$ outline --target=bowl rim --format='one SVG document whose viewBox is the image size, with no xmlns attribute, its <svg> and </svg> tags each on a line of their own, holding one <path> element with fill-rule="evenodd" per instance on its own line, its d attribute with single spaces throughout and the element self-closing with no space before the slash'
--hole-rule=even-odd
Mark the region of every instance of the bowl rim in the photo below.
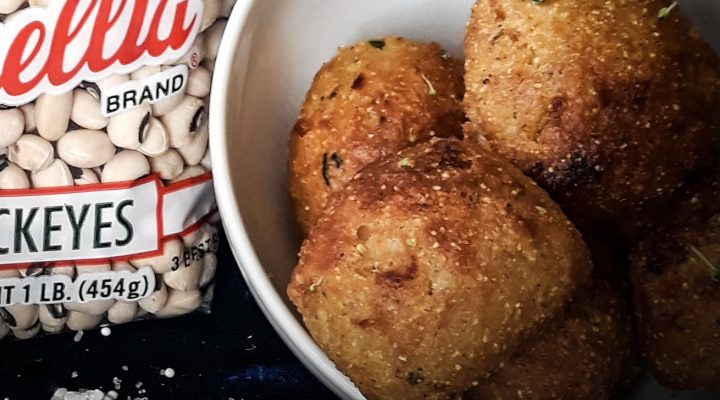
<svg viewBox="0 0 720 400">
<path fill-rule="evenodd" d="M 324 385 L 341 398 L 351 400 L 360 400 L 365 398 L 348 378 L 338 370 L 314 341 L 287 306 L 275 288 L 259 260 L 244 226 L 242 213 L 239 209 L 231 180 L 227 142 L 226 118 L 232 66 L 239 45 L 246 33 L 253 9 L 260 2 L 255 0 L 244 0 L 236 3 L 228 20 L 218 51 L 211 86 L 209 113 L 209 143 L 212 153 L 211 163 L 216 198 L 224 229 L 233 254 L 241 272 L 254 298 L 264 314 L 280 337 L 295 355 Z M 242 91 L 232 93 L 241 96 Z"/>
</svg>

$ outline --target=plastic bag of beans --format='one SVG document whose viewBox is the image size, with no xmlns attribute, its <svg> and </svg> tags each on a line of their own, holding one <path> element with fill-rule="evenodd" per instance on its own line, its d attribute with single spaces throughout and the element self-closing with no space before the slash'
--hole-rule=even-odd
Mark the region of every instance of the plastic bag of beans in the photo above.
<svg viewBox="0 0 720 400">
<path fill-rule="evenodd" d="M 92 329 L 102 324 L 118 324 L 145 318 L 161 318 L 209 310 L 217 261 L 218 234 L 208 148 L 207 106 L 214 60 L 233 0 L 0 0 L 0 225 L 0 338 L 26 339 L 44 332 Z"/>
</svg>

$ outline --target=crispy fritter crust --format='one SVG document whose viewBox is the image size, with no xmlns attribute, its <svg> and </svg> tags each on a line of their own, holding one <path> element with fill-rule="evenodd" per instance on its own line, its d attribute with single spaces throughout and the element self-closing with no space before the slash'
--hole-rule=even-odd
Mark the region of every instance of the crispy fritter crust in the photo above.
<svg viewBox="0 0 720 400">
<path fill-rule="evenodd" d="M 451 139 L 436 139 L 398 153 L 361 171 L 332 203 L 303 244 L 298 265 L 288 288 L 288 295 L 299 310 L 310 333 L 343 372 L 352 379 L 369 399 L 446 399 L 461 393 L 480 377 L 487 376 L 514 353 L 522 336 L 561 310 L 577 288 L 588 279 L 592 264 L 588 251 L 578 232 L 548 195 L 509 163 L 490 153 Z"/>
<path fill-rule="evenodd" d="M 577 1 L 549 0 L 537 5 L 528 0 L 481 0 L 474 6 L 465 41 L 467 90 L 464 103 L 469 122 L 466 126 L 466 136 L 473 136 L 510 159 L 551 193 L 571 216 L 598 216 L 631 210 L 651 199 L 670 194 L 683 183 L 685 174 L 711 160 L 720 124 L 720 62 L 679 10 L 675 9 L 666 20 L 659 21 L 656 13 L 669 2 L 662 0 L 589 0 Z"/>
<path fill-rule="evenodd" d="M 593 280 L 577 292 L 573 301 L 566 306 L 564 313 L 546 325 L 541 332 L 526 341 L 506 366 L 487 380 L 481 382 L 464 396 L 464 400 L 513 400 L 517 399 L 534 400 L 568 399 L 607 400 L 618 386 L 632 376 L 638 365 L 638 354 L 636 348 L 633 319 L 627 285 L 619 275 L 617 262 L 606 246 L 592 246 L 595 269 Z"/>
<path fill-rule="evenodd" d="M 289 158 L 290 190 L 299 222 L 305 234 L 322 213 L 329 196 L 339 190 L 364 166 L 419 141 L 435 136 L 461 136 L 464 117 L 461 103 L 464 90 L 462 78 L 462 63 L 446 56 L 438 44 L 417 43 L 398 37 L 388 37 L 380 40 L 360 42 L 350 47 L 341 48 L 338 54 L 318 72 L 307 95 L 297 122 L 291 134 Z"/>
<path fill-rule="evenodd" d="M 666 214 L 671 219 L 638 245 L 631 256 L 636 307 L 644 356 L 658 379 L 665 385 L 678 389 L 703 389 L 720 391 L 720 270 L 720 170 L 709 173 L 679 192 L 675 197 L 671 211 Z"/>
</svg>

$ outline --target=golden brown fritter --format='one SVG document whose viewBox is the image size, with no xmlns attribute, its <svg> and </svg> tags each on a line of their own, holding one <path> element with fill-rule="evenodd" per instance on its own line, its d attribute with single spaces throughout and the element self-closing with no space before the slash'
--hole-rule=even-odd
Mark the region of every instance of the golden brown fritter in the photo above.
<svg viewBox="0 0 720 400">
<path fill-rule="evenodd" d="M 480 376 L 487 376 L 514 353 L 521 337 L 561 310 L 580 284 L 588 279 L 591 268 L 590 255 L 579 234 L 545 192 L 506 161 L 493 154 L 452 139 L 432 139 L 367 167 L 353 178 L 344 191 L 333 200 L 302 246 L 299 260 L 287 293 L 299 310 L 310 333 L 343 372 L 351 378 L 369 399 L 446 399 L 463 392 Z"/>
<path fill-rule="evenodd" d="M 597 217 L 631 211 L 648 200 L 670 194 L 682 184 L 686 173 L 709 163 L 720 124 L 720 62 L 682 13 L 675 8 L 665 20 L 658 20 L 657 12 L 669 2 L 662 0 L 587 0 L 579 1 L 549 0 L 537 5 L 528 0 L 481 0 L 474 6 L 466 37 L 466 84 L 465 109 L 470 122 L 466 124 L 466 136 L 472 136 L 507 157 L 549 191 L 571 217 Z"/>
<path fill-rule="evenodd" d="M 364 166 L 419 141 L 435 136 L 460 136 L 464 117 L 461 103 L 464 89 L 462 78 L 462 63 L 447 56 L 439 45 L 413 42 L 399 37 L 389 37 L 382 39 L 362 42 L 339 50 L 338 54 L 318 72 L 307 95 L 299 117 L 291 134 L 289 161 L 290 189 L 299 223 L 306 234 L 322 213 L 329 196 L 339 190 Z"/>
<path fill-rule="evenodd" d="M 675 196 L 672 207 L 667 213 L 668 221 L 637 246 L 632 255 L 632 268 L 636 307 L 643 354 L 658 379 L 665 385 L 679 389 L 703 389 L 720 391 L 720 170 L 708 173 L 682 190 Z"/>
<path fill-rule="evenodd" d="M 488 379 L 481 382 L 463 397 L 467 400 L 506 400 L 511 399 L 540 400 L 560 399 L 608 400 L 617 386 L 632 376 L 637 365 L 637 353 L 635 347 L 634 323 L 626 286 L 620 277 L 616 260 L 606 254 L 611 251 L 603 246 L 591 246 L 595 268 L 592 281 L 578 291 L 563 313 L 545 326 L 541 332 L 526 341 L 505 367 Z"/>
</svg>

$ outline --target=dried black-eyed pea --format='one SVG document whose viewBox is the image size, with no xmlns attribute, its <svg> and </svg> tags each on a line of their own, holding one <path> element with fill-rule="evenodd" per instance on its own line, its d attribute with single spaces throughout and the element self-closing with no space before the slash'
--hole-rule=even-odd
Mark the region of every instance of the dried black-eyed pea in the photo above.
<svg viewBox="0 0 720 400">
<path fill-rule="evenodd" d="M 118 147 L 127 149 L 136 150 L 142 145 L 146 138 L 150 127 L 150 122 L 152 115 L 152 107 L 148 104 L 142 104 L 141 106 L 113 115 L 110 119 L 107 128 L 108 136 L 113 144 Z"/>
<path fill-rule="evenodd" d="M 162 278 L 165 284 L 170 288 L 184 291 L 199 289 L 199 283 L 203 270 L 203 265 L 202 260 L 196 260 L 188 266 L 184 265 L 180 265 L 180 267 L 174 271 L 170 271 L 162 275 Z"/>
<path fill-rule="evenodd" d="M 203 262 L 203 269 L 202 274 L 200 278 L 199 285 L 200 288 L 204 288 L 211 283 L 215 275 L 217 268 L 217 256 L 212 253 L 206 253 Z"/>
<path fill-rule="evenodd" d="M 201 24 L 201 31 L 204 31 L 214 24 L 214 23 L 220 15 L 223 9 L 223 5 L 220 0 L 204 0 L 203 18 Z"/>
<path fill-rule="evenodd" d="M 177 107 L 163 115 L 161 119 L 167 130 L 170 138 L 170 146 L 174 148 L 182 147 L 188 144 L 204 123 L 206 108 L 203 100 L 192 96 L 185 96 Z"/>
<path fill-rule="evenodd" d="M 36 128 L 40 136 L 50 141 L 55 141 L 61 138 L 67 131 L 69 124 L 73 106 L 73 92 L 71 91 L 59 95 L 43 94 L 38 97 L 35 103 L 35 120 Z"/>
<path fill-rule="evenodd" d="M 56 159 L 47 167 L 41 170 L 32 173 L 31 176 L 32 186 L 35 188 L 61 187 L 74 185 L 74 180 L 69 168 L 62 160 Z"/>
<path fill-rule="evenodd" d="M 0 128 L 0 147 L 6 147 L 12 145 L 17 142 L 25 131 L 25 118 L 22 110 L 15 108 L 10 108 L 8 109 L 0 109 Z"/>
<path fill-rule="evenodd" d="M 205 56 L 206 60 L 212 60 L 214 61 L 217 57 L 218 51 L 222 36 L 226 27 L 227 23 L 227 19 L 219 20 L 204 32 L 205 40 Z"/>
<path fill-rule="evenodd" d="M 68 312 L 62 304 L 49 304 L 45 305 L 40 305 L 39 314 L 39 319 L 42 326 L 42 330 L 49 333 L 55 333 L 63 331 L 68 318 Z"/>
<path fill-rule="evenodd" d="M 150 157 L 157 157 L 167 152 L 170 146 L 170 141 L 168 133 L 164 125 L 156 117 L 151 117 L 150 120 L 148 130 L 143 142 L 137 150 Z"/>
<path fill-rule="evenodd" d="M 82 275 L 109 272 L 113 269 L 110 263 L 99 263 L 92 265 L 77 265 L 76 269 L 77 275 Z"/>
<path fill-rule="evenodd" d="M 153 269 L 154 273 L 161 275 L 171 271 L 172 267 L 179 265 L 179 260 L 183 260 L 183 255 L 185 248 L 182 241 L 174 238 L 175 239 L 167 240 L 163 245 L 162 254 L 158 255 L 154 257 L 132 260 L 129 262 L 136 268 L 149 267 Z"/>
<path fill-rule="evenodd" d="M 127 262 L 112 262 L 111 267 L 111 271 L 122 272 L 129 272 L 133 273 L 136 272 L 136 269 L 131 263 Z"/>
<path fill-rule="evenodd" d="M 25 2 L 25 0 L 0 0 L 0 14 L 9 14 L 14 12 L 18 10 Z"/>
<path fill-rule="evenodd" d="M 118 301 L 107 311 L 107 318 L 109 322 L 116 324 L 120 324 L 129 322 L 134 320 L 137 316 L 138 308 L 139 308 L 137 302 L 130 302 Z"/>
<path fill-rule="evenodd" d="M 89 82 L 85 81 L 81 83 L 79 87 L 85 90 L 92 96 L 96 99 L 101 100 L 102 92 L 115 86 L 128 82 L 130 80 L 129 75 L 115 74 L 104 78 L 96 82 Z"/>
<path fill-rule="evenodd" d="M 30 180 L 29 180 L 26 172 L 15 164 L 7 160 L 5 155 L 0 155 L 0 190 L 19 189 L 26 189 L 30 188 Z"/>
<path fill-rule="evenodd" d="M 76 276 L 76 271 L 75 266 L 71 265 L 67 265 L 65 266 L 54 266 L 46 269 L 45 272 L 46 275 L 64 275 L 73 278 Z"/>
<path fill-rule="evenodd" d="M 183 181 L 184 180 L 200 176 L 207 172 L 203 167 L 199 165 L 191 166 L 184 169 L 182 173 L 174 179 L 170 180 L 169 183 L 171 184 Z"/>
<path fill-rule="evenodd" d="M 214 239 L 218 236 L 217 228 L 207 222 L 197 229 L 183 237 L 183 243 L 187 248 L 198 247 L 202 247 L 206 251 L 216 251 L 217 249 L 206 247 L 210 245 L 214 245 Z"/>
<path fill-rule="evenodd" d="M 170 290 L 166 304 L 161 310 L 156 313 L 157 316 L 161 318 L 165 318 L 183 315 L 193 312 L 202 304 L 202 293 L 198 290 L 190 290 L 186 291 L 178 290 Z"/>
<path fill-rule="evenodd" d="M 200 66 L 189 73 L 188 82 L 186 88 L 186 94 L 199 98 L 204 98 L 210 94 L 211 82 L 211 75 L 209 71 L 202 66 Z"/>
<path fill-rule="evenodd" d="M 13 329 L 30 329 L 38 320 L 39 305 L 31 305 L 17 304 L 15 305 L 11 305 L 0 309 L 0 319 L 4 320 L 9 327 Z"/>
<path fill-rule="evenodd" d="M 222 3 L 220 14 L 221 16 L 226 18 L 229 17 L 229 16 L 236 1 L 237 0 L 221 0 L 221 5 Z M 214 23 L 217 24 L 218 22 Z"/>
<path fill-rule="evenodd" d="M 2 339 L 10 332 L 10 328 L 1 318 L 0 320 L 0 339 Z"/>
<path fill-rule="evenodd" d="M 200 162 L 200 165 L 209 170 L 213 169 L 212 168 L 211 163 L 211 155 L 210 150 L 208 147 L 205 154 Z"/>
<path fill-rule="evenodd" d="M 40 332 L 41 324 L 38 319 L 32 326 L 26 328 L 12 328 L 13 336 L 19 340 L 23 340 L 31 338 L 36 336 Z"/>
<path fill-rule="evenodd" d="M 18 10 L 24 3 L 25 5 L 25 0 L 0 0 L 0 14 L 9 14 L 14 12 Z"/>
<path fill-rule="evenodd" d="M 35 135 L 24 135 L 19 138 L 15 144 L 9 147 L 8 157 L 10 161 L 16 164 L 22 169 L 33 172 L 41 170 L 49 166 L 54 160 L 55 153 L 52 144 L 42 137 Z"/>
<path fill-rule="evenodd" d="M 67 328 L 68 328 L 74 331 L 80 331 L 91 330 L 95 328 L 99 325 L 103 318 L 102 314 L 97 315 L 93 315 L 80 312 L 76 311 L 69 310 L 66 324 Z"/>
<path fill-rule="evenodd" d="M 150 159 L 151 172 L 159 175 L 162 180 L 173 180 L 182 174 L 185 168 L 182 156 L 174 149 L 170 149 L 161 155 Z"/>
<path fill-rule="evenodd" d="M 151 295 L 138 301 L 138 304 L 141 309 L 149 313 L 155 314 L 165 307 L 168 299 L 168 289 L 164 282 L 160 279 L 162 278 L 156 277 L 156 287 Z"/>
<path fill-rule="evenodd" d="M 46 8 L 49 6 L 50 2 L 50 0 L 28 0 L 29 5 L 32 7 L 39 7 Z"/>
<path fill-rule="evenodd" d="M 94 97 L 86 90 L 80 89 L 76 89 L 74 92 L 74 102 L 72 107 L 71 118 L 72 121 L 79 126 L 86 129 L 99 130 L 106 128 L 109 122 L 108 118 L 102 115 L 100 101 Z"/>
<path fill-rule="evenodd" d="M 28 277 L 38 277 L 46 274 L 46 272 L 48 265 L 44 263 L 32 263 L 18 269 L 18 271 L 23 278 Z"/>
<path fill-rule="evenodd" d="M 77 130 L 66 133 L 57 143 L 57 148 L 58 156 L 69 165 L 79 168 L 95 168 L 105 164 L 115 156 L 116 149 L 105 132 L 94 130 Z"/>
<path fill-rule="evenodd" d="M 178 65 L 187 64 L 192 68 L 193 68 L 200 64 L 205 58 L 205 45 L 203 33 L 198 35 L 189 50 L 180 57 L 176 59 L 170 60 L 165 63 L 166 67 Z"/>
<path fill-rule="evenodd" d="M 153 116 L 157 117 L 161 117 L 174 109 L 181 103 L 185 96 L 184 92 L 180 91 L 176 93 L 153 104 L 152 109 Z"/>
<path fill-rule="evenodd" d="M 207 59 L 203 61 L 202 66 L 207 69 L 210 73 L 211 74 L 213 74 L 215 66 L 215 60 L 214 60 Z"/>
<path fill-rule="evenodd" d="M 190 166 L 199 165 L 208 148 L 208 144 L 209 136 L 207 120 L 205 120 L 189 142 L 185 145 L 177 148 L 178 151 L 183 158 L 186 165 Z"/>
<path fill-rule="evenodd" d="M 75 311 L 86 314 L 93 315 L 98 315 L 102 316 L 106 312 L 115 304 L 116 300 L 112 299 L 97 299 L 85 303 L 75 302 L 68 302 L 64 303 L 64 307 L 68 310 Z"/>
<path fill-rule="evenodd" d="M 24 133 L 31 133 L 36 130 L 35 113 L 35 103 L 29 103 L 20 107 L 20 109 L 23 113 L 24 117 Z"/>
<path fill-rule="evenodd" d="M 7 278 L 12 278 L 21 277 L 20 273 L 17 269 L 13 268 L 9 269 L 6 269 L 0 270 L 0 279 Z"/>
<path fill-rule="evenodd" d="M 91 169 L 68 166 L 71 172 L 74 180 L 75 185 L 80 186 L 101 183 L 96 173 Z"/>
<path fill-rule="evenodd" d="M 146 157 L 142 154 L 136 151 L 130 150 L 123 150 L 115 155 L 111 160 L 106 163 L 102 171 L 101 180 L 104 183 L 119 182 L 136 180 L 150 174 L 150 165 Z"/>
<path fill-rule="evenodd" d="M 71 278 L 75 278 L 75 267 L 72 265 L 55 266 L 55 265 L 44 263 L 34 263 L 25 268 L 19 268 L 18 271 L 23 278 L 28 276 L 35 277 L 46 275 L 64 275 Z"/>
<path fill-rule="evenodd" d="M 137 302 L 129 302 L 117 301 L 107 312 L 107 318 L 109 322 L 116 324 L 120 324 L 132 321 L 136 318 L 138 309 Z M 136 270 L 130 263 L 118 262 L 112 264 L 112 270 L 116 271 L 135 272 Z"/>
</svg>

